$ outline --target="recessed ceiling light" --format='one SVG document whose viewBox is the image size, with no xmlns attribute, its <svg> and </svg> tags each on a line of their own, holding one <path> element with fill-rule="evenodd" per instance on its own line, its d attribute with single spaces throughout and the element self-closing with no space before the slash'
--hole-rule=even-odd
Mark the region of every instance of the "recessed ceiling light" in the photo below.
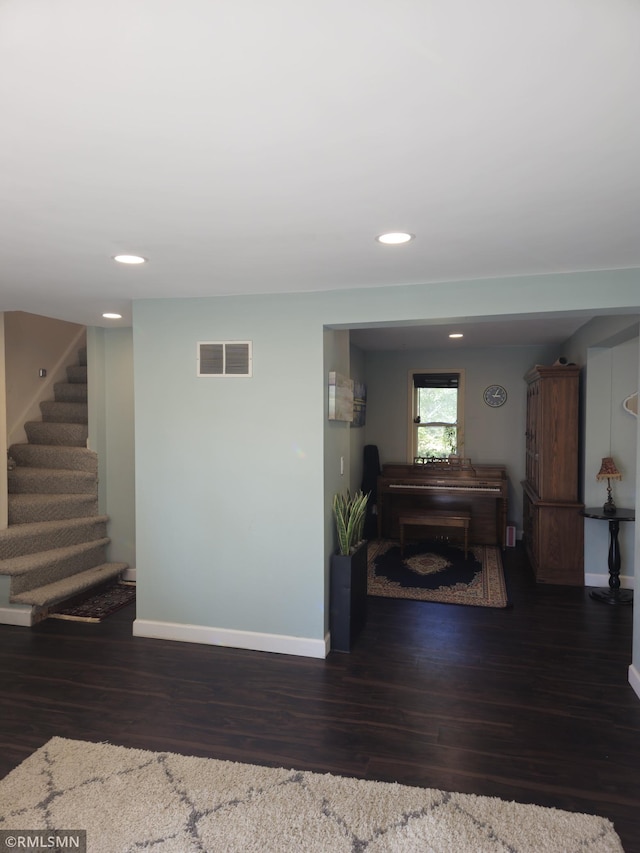
<svg viewBox="0 0 640 853">
<path fill-rule="evenodd" d="M 132 265 L 145 263 L 147 259 L 141 256 L 133 255 L 129 255 L 123 254 L 121 255 L 116 255 L 113 259 L 119 263 L 128 264 Z"/>
<path fill-rule="evenodd" d="M 450 335 L 449 333 L 449 338 L 455 339 L 458 338 L 462 338 L 464 334 L 460 333 L 451 333 Z"/>
<path fill-rule="evenodd" d="M 122 319 L 122 315 L 117 313 L 104 313 L 103 312 L 102 317 L 106 319 Z"/>
<path fill-rule="evenodd" d="M 411 241 L 416 236 L 406 232 L 391 232 L 382 234 L 376 237 L 376 240 L 381 243 L 388 245 L 399 245 Z"/>
</svg>

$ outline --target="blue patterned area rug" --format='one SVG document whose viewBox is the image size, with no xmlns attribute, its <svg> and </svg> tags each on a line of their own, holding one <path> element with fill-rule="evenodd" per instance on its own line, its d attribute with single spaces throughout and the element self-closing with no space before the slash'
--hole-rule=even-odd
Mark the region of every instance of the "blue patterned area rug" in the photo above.
<svg viewBox="0 0 640 853">
<path fill-rule="evenodd" d="M 398 542 L 394 540 L 373 540 L 368 547 L 368 594 L 374 596 L 409 599 L 441 603 L 500 608 L 509 606 L 501 557 L 499 548 L 487 545 L 470 546 L 466 559 L 463 549 L 447 542 L 426 540 L 406 544 L 403 556 Z"/>
</svg>

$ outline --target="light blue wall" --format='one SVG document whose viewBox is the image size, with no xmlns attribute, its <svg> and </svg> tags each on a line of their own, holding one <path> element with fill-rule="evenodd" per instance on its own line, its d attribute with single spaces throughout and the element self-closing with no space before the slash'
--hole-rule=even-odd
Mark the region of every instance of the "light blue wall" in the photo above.
<svg viewBox="0 0 640 853">
<path fill-rule="evenodd" d="M 602 506 L 606 498 L 606 483 L 596 481 L 602 457 L 612 455 L 623 476 L 623 480 L 612 484 L 614 500 L 621 507 L 636 507 L 637 477 L 636 479 L 638 421 L 624 410 L 622 404 L 624 398 L 638 389 L 639 371 L 638 316 L 628 315 L 623 317 L 603 317 L 592 320 L 567 342 L 566 351 L 569 358 L 583 364 L 583 424 L 582 437 L 583 499 L 586 506 Z M 585 575 L 587 585 L 607 585 L 608 525 L 587 518 L 585 522 Z M 638 559 L 634 558 L 636 524 L 621 524 L 619 538 L 623 560 L 622 571 L 623 585 L 631 587 Z"/>
<path fill-rule="evenodd" d="M 108 533 L 111 539 L 107 555 L 111 561 L 125 562 L 134 570 L 136 559 L 134 400 L 133 375 L 133 337 L 131 328 L 109 329 L 92 327 L 87 330 L 90 447 L 98 453 L 99 473 L 99 504 L 101 512 L 109 515 Z"/>
<path fill-rule="evenodd" d="M 639 508 L 640 476 L 640 421 L 622 409 L 621 400 L 638 389 L 640 370 L 640 349 L 638 341 L 638 317 L 629 312 L 626 316 L 610 316 L 592 320 L 567 342 L 566 353 L 570 359 L 586 365 L 583 378 L 584 422 L 583 432 L 584 460 L 584 500 L 587 505 L 601 505 L 606 498 L 606 487 L 595 480 L 602 456 L 612 454 L 624 476 L 624 480 L 613 484 L 615 499 L 619 506 Z M 590 582 L 596 573 L 604 576 L 602 585 L 606 587 L 606 565 L 609 541 L 608 526 L 588 518 L 585 522 L 585 574 Z M 640 524 L 620 524 L 620 546 L 622 557 L 622 574 L 627 586 L 633 577 L 635 596 L 640 595 Z M 635 604 L 632 661 L 630 680 L 636 692 L 640 696 L 640 608 Z"/>
<path fill-rule="evenodd" d="M 595 317 L 581 327 L 565 344 L 563 353 L 569 360 L 582 365 L 586 365 L 590 348 L 598 347 L 610 348 L 638 337 L 640 318 L 632 310 L 620 314 Z"/>
<path fill-rule="evenodd" d="M 637 422 L 622 406 L 623 399 L 638 388 L 638 338 L 619 346 L 610 348 L 593 347 L 589 351 L 585 392 L 586 410 L 584 448 L 584 502 L 589 507 L 602 507 L 607 497 L 606 481 L 596 481 L 603 457 L 612 456 L 622 475 L 622 480 L 611 482 L 613 500 L 620 508 L 635 508 L 636 487 Z M 608 525 L 600 521 L 587 519 L 585 523 L 585 572 L 587 584 L 593 586 L 607 583 Z M 631 586 L 629 579 L 633 578 L 635 529 L 633 523 L 621 523 L 619 533 L 623 586 Z M 592 576 L 602 574 L 601 582 Z"/>
<path fill-rule="evenodd" d="M 134 428 L 133 347 L 132 328 L 105 330 L 105 384 L 106 404 L 105 419 L 108 435 L 105 477 L 107 481 L 106 502 L 105 508 L 110 520 L 109 530 L 111 537 L 109 556 L 111 560 L 127 562 L 131 569 L 135 569 L 136 561 L 135 506 L 135 451 Z"/>
<path fill-rule="evenodd" d="M 527 313 L 542 316 L 549 311 L 600 311 L 613 314 L 616 310 L 638 313 L 640 281 L 640 270 L 632 269 L 465 281 L 385 288 L 359 289 L 308 295 L 310 305 L 327 324 L 348 326 L 395 322 L 404 325 L 410 321 L 502 317 Z"/>
<path fill-rule="evenodd" d="M 316 316 L 303 312 L 284 297 L 143 301 L 134 305 L 138 618 L 176 624 L 207 626 L 276 635 L 313 638 L 324 637 L 324 576 L 323 329 Z M 218 340 L 253 340 L 253 378 L 197 378 L 197 342 Z"/>
<path fill-rule="evenodd" d="M 322 328 L 423 319 L 502 316 L 530 312 L 585 309 L 640 311 L 640 275 L 637 270 L 290 295 L 139 301 L 134 306 L 138 617 L 149 622 L 228 629 L 251 634 L 325 640 L 327 543 L 333 541 L 328 508 L 336 481 L 336 456 L 343 437 L 327 440 L 326 403 L 326 331 Z M 252 340 L 254 344 L 254 377 L 242 380 L 197 379 L 195 359 L 198 340 Z M 491 374 L 491 380 L 510 384 L 523 375 L 520 363 L 512 378 L 510 373 Z M 344 430 L 346 455 L 349 451 L 348 430 Z M 499 457 L 499 445 L 489 451 Z"/>
<path fill-rule="evenodd" d="M 350 423 L 344 421 L 328 420 L 328 374 L 334 371 L 348 378 L 351 374 L 349 342 L 349 332 L 324 329 L 324 351 L 323 390 L 324 408 L 323 415 L 324 437 L 324 493 L 327 497 L 324 513 L 325 535 L 324 563 L 326 568 L 325 577 L 325 615 L 324 624 L 325 636 L 329 628 L 328 619 L 329 574 L 328 569 L 330 556 L 336 549 L 337 541 L 332 509 L 332 499 L 334 495 L 352 489 L 350 455 Z"/>
<path fill-rule="evenodd" d="M 619 508 L 636 508 L 638 425 L 637 419 L 624 410 L 622 404 L 623 399 L 638 388 L 638 338 L 613 348 L 595 348 L 590 351 L 587 381 L 587 428 L 585 442 L 585 503 L 589 506 L 602 506 L 606 498 L 606 482 L 597 482 L 595 476 L 599 469 L 602 457 L 611 455 L 622 474 L 622 481 L 611 482 L 613 499 Z M 593 578 L 594 573 L 606 571 L 609 542 L 608 525 L 588 519 L 585 524 L 585 572 L 588 585 L 599 585 Z M 638 582 L 640 557 L 637 523 L 620 523 L 621 586 L 635 588 L 637 596 L 640 589 Z M 609 393 L 612 404 L 608 410 L 601 404 Z"/>
</svg>

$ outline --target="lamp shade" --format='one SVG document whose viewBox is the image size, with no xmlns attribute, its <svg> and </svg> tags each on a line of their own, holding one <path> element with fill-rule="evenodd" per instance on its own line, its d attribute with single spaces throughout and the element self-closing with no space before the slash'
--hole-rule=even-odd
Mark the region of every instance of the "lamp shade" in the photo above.
<svg viewBox="0 0 640 853">
<path fill-rule="evenodd" d="M 622 480 L 622 475 L 618 470 L 612 457 L 606 457 L 602 459 L 601 467 L 596 477 L 597 481 L 606 480 Z"/>
</svg>

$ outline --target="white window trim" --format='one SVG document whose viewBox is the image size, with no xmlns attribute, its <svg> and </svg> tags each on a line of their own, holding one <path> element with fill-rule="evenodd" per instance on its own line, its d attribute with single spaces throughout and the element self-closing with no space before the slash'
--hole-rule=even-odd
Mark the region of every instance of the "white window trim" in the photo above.
<svg viewBox="0 0 640 853">
<path fill-rule="evenodd" d="M 415 457 L 414 441 L 416 434 L 415 426 L 413 422 L 414 412 L 414 390 L 413 383 L 415 374 L 433 374 L 454 373 L 459 375 L 457 419 L 458 423 L 458 457 L 464 457 L 464 439 L 465 435 L 464 424 L 465 373 L 465 369 L 457 368 L 421 368 L 417 369 L 410 369 L 408 373 L 407 414 L 407 462 L 412 464 Z"/>
</svg>

